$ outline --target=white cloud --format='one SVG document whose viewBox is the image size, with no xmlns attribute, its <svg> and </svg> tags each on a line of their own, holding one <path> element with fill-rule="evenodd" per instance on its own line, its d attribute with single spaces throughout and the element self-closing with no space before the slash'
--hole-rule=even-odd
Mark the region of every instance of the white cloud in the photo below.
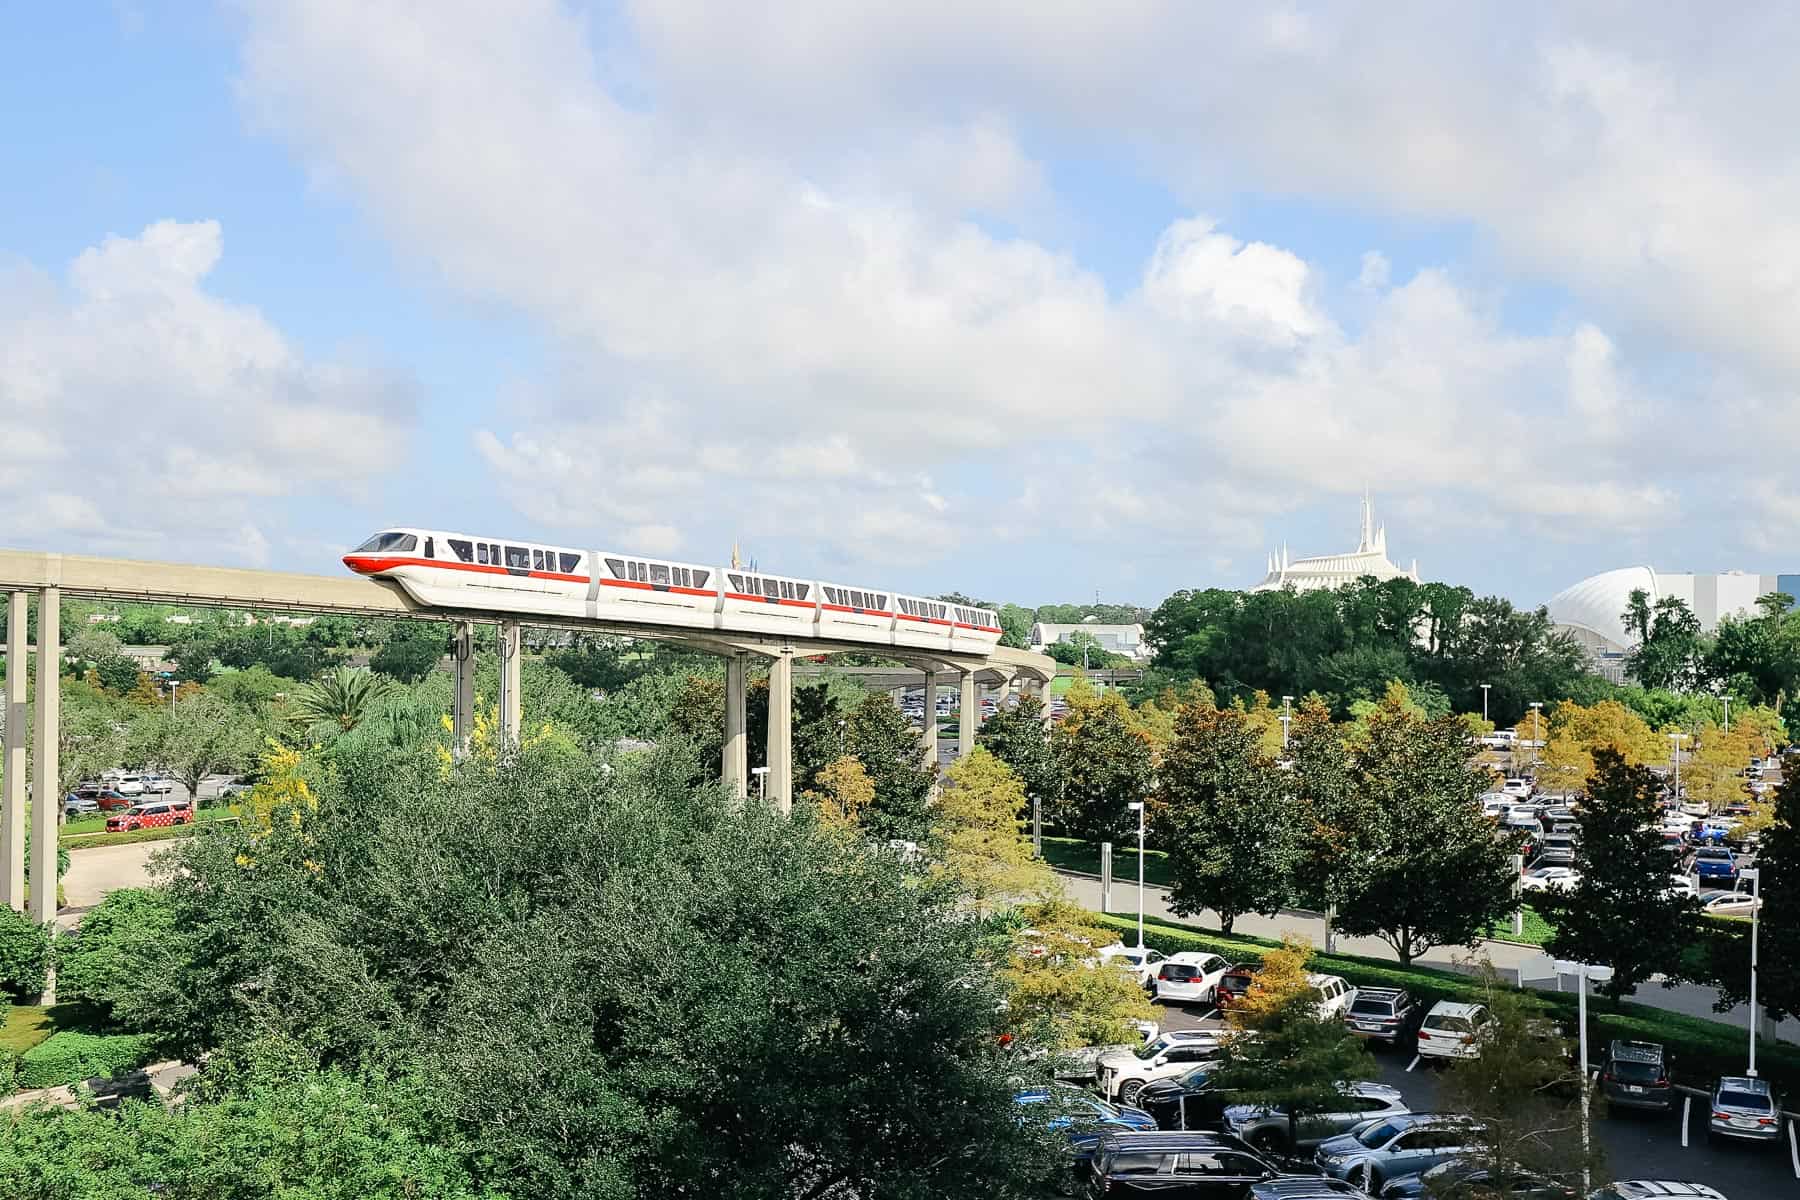
<svg viewBox="0 0 1800 1200">
<path fill-rule="evenodd" d="M 1216 10 L 1157 0 L 1049 9 L 922 0 L 907 6 L 795 2 L 781 12 L 672 0 L 629 8 L 627 38 L 546 0 L 401 10 L 338 0 L 274 0 L 250 8 L 242 91 L 253 112 L 329 185 L 360 202 L 403 251 L 464 292 L 515 306 L 550 331 L 566 361 L 528 412 L 496 414 L 476 446 L 520 512 L 584 538 L 650 538 L 699 556 L 739 535 L 800 543 L 823 565 L 934 560 L 972 538 L 1133 537 L 1210 561 L 1260 541 L 1269 515 L 1367 485 L 1413 497 L 1445 524 L 1509 519 L 1576 537 L 1629 536 L 1678 506 L 1677 484 L 1644 483 L 1642 447 L 1690 381 L 1643 369 L 1631 352 L 1649 329 L 1674 348 L 1745 361 L 1719 399 L 1718 428 L 1741 428 L 1764 401 L 1759 375 L 1800 375 L 1786 321 L 1800 277 L 1800 239 L 1787 224 L 1800 170 L 1726 115 L 1746 93 L 1733 71 L 1687 62 L 1679 29 L 1618 29 L 1570 8 L 1369 22 L 1334 10 Z M 1121 295 L 1027 219 L 1056 198 L 1021 129 L 1043 142 L 1127 141 L 1143 170 L 1198 207 L 1247 187 L 1468 226 L 1507 268 L 1570 288 L 1581 311 L 1523 334 L 1505 321 L 1503 299 L 1446 265 L 1396 281 L 1386 253 L 1368 250 L 1353 281 L 1355 319 L 1332 312 L 1332 280 L 1300 254 L 1195 214 L 1145 239 L 1141 285 Z"/>
<path fill-rule="evenodd" d="M 268 557 L 265 500 L 302 493 L 354 494 L 403 461 L 413 403 L 407 387 L 374 371 L 306 361 L 259 312 L 211 294 L 204 283 L 224 251 L 218 223 L 159 221 L 135 237 L 111 236 L 80 254 L 69 267 L 67 289 L 36 269 L 21 267 L 0 276 L 0 420 L 9 432 L 0 449 L 0 512 L 18 540 L 147 554 L 183 554 L 256 563 Z M 68 490 L 72 480 L 86 481 L 78 494 Z"/>
</svg>

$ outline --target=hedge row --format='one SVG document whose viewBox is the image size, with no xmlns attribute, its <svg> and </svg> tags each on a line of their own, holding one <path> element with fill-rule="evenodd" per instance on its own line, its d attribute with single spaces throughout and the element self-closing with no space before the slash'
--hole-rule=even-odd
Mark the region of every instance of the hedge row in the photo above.
<svg viewBox="0 0 1800 1200">
<path fill-rule="evenodd" d="M 1588 1004 L 1590 1056 L 1597 1058 L 1608 1041 L 1621 1038 L 1659 1042 L 1668 1050 L 1677 1082 L 1707 1089 L 1721 1075 L 1741 1074 L 1746 1064 L 1747 1033 L 1724 1024 L 1627 1001 L 1618 1005 L 1590 995 Z M 1357 987 L 1403 987 L 1428 1006 L 1440 1000 L 1475 1002 L 1482 998 L 1482 983 L 1469 975 L 1423 967 L 1402 968 L 1395 963 L 1356 956 L 1314 954 L 1311 969 L 1341 976 Z M 1146 918 L 1144 943 L 1163 952 L 1194 951 L 1213 953 L 1234 962 L 1260 962 L 1264 952 L 1279 945 L 1271 939 L 1232 935 Z M 1758 1074 L 1773 1080 L 1781 1091 L 1792 1095 L 1800 1085 L 1800 1047 L 1760 1038 L 1758 1046 Z M 1572 993 L 1537 993 L 1560 1023 L 1573 1031 L 1577 1023 L 1577 997 Z M 1136 915 L 1095 914 L 1096 920 L 1135 941 Z"/>
<path fill-rule="evenodd" d="M 72 1084 L 94 1077 L 111 1076 L 147 1062 L 154 1040 L 147 1035 L 135 1034 L 101 1035 L 64 1029 L 19 1056 L 17 1086 L 24 1088 L 44 1088 Z"/>
</svg>

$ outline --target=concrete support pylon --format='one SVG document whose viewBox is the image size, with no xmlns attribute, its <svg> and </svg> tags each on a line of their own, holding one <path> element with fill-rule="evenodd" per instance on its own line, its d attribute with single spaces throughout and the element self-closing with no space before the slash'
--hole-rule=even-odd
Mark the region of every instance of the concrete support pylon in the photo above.
<svg viewBox="0 0 1800 1200">
<path fill-rule="evenodd" d="M 727 790 L 740 804 L 747 799 L 748 781 L 748 756 L 746 691 L 747 655 L 735 652 L 726 658 L 725 713 L 722 777 Z"/>
<path fill-rule="evenodd" d="M 29 881 L 29 916 L 42 925 L 54 921 L 57 910 L 58 821 L 61 796 L 59 774 L 60 698 L 60 587 L 45 587 L 39 591 L 33 774 L 32 848 Z"/>
<path fill-rule="evenodd" d="M 453 684 L 453 757 L 458 761 L 466 758 L 470 750 L 474 726 L 475 704 L 474 696 L 475 670 L 474 627 L 471 621 L 458 621 L 454 627 L 451 645 Z"/>
<path fill-rule="evenodd" d="M 792 677 L 793 655 L 791 648 L 785 648 L 771 660 L 768 681 L 767 779 L 766 796 L 771 805 L 784 815 L 792 811 Z"/>
<path fill-rule="evenodd" d="M 937 692 L 935 664 L 926 666 L 923 693 L 923 716 L 924 726 L 922 738 L 923 755 L 929 768 L 935 772 L 939 761 L 939 745 L 936 700 Z"/>
<path fill-rule="evenodd" d="M 1052 697 L 1050 681 L 1040 680 L 1037 685 L 1037 693 L 1042 707 L 1041 718 L 1045 730 L 1049 731 L 1054 725 L 1051 708 L 1051 701 Z"/>
<path fill-rule="evenodd" d="M 979 712 L 978 690 L 974 671 L 960 670 L 959 677 L 958 758 L 964 758 L 971 754 L 975 747 L 977 723 Z"/>
<path fill-rule="evenodd" d="M 29 735 L 28 698 L 28 592 L 14 591 L 8 595 L 8 627 L 5 684 L 3 784 L 4 788 L 3 808 L 0 812 L 0 902 L 15 912 L 26 911 L 26 867 L 25 860 L 27 784 Z"/>
<path fill-rule="evenodd" d="M 499 748 L 509 750 L 517 747 L 520 739 L 522 712 L 521 694 L 521 648 L 520 627 L 518 621 L 502 621 L 499 626 L 498 646 L 499 652 Z"/>
</svg>

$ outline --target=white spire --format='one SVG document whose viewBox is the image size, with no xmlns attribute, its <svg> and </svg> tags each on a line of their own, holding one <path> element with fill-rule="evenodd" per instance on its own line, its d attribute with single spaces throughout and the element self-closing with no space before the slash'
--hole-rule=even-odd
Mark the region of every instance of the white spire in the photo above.
<svg viewBox="0 0 1800 1200">
<path fill-rule="evenodd" d="M 1362 504 L 1361 523 L 1361 529 L 1358 552 L 1367 553 L 1375 548 L 1372 508 L 1372 502 L 1366 486 Z"/>
</svg>

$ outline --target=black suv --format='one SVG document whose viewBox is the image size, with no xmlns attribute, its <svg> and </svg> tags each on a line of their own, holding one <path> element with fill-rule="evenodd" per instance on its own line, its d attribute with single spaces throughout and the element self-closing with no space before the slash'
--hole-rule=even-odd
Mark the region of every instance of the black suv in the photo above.
<svg viewBox="0 0 1800 1200">
<path fill-rule="evenodd" d="M 1211 1077 L 1216 1064 L 1202 1064 L 1180 1075 L 1150 1082 L 1139 1092 L 1136 1106 L 1151 1114 L 1160 1129 L 1167 1131 L 1190 1130 L 1219 1130 L 1222 1126 L 1224 1109 L 1236 1101 L 1236 1093 L 1216 1087 Z"/>
<path fill-rule="evenodd" d="M 1674 1090 L 1671 1084 L 1668 1060 L 1662 1044 L 1615 1039 L 1610 1044 L 1599 1074 L 1600 1087 L 1610 1104 L 1615 1106 L 1668 1111 L 1673 1106 Z"/>
<path fill-rule="evenodd" d="M 1383 1041 L 1396 1048 L 1412 1042 L 1424 1013 L 1422 1007 L 1410 993 L 1402 989 L 1385 987 L 1360 987 L 1344 1017 L 1345 1027 L 1356 1036 Z"/>
<path fill-rule="evenodd" d="M 1244 1147 L 1238 1139 L 1226 1135 L 1193 1132 L 1117 1133 L 1105 1137 L 1096 1149 L 1083 1194 L 1090 1198 L 1155 1197 L 1159 1200 L 1242 1200 L 1252 1185 L 1280 1177 L 1281 1172 L 1264 1158 Z"/>
</svg>

